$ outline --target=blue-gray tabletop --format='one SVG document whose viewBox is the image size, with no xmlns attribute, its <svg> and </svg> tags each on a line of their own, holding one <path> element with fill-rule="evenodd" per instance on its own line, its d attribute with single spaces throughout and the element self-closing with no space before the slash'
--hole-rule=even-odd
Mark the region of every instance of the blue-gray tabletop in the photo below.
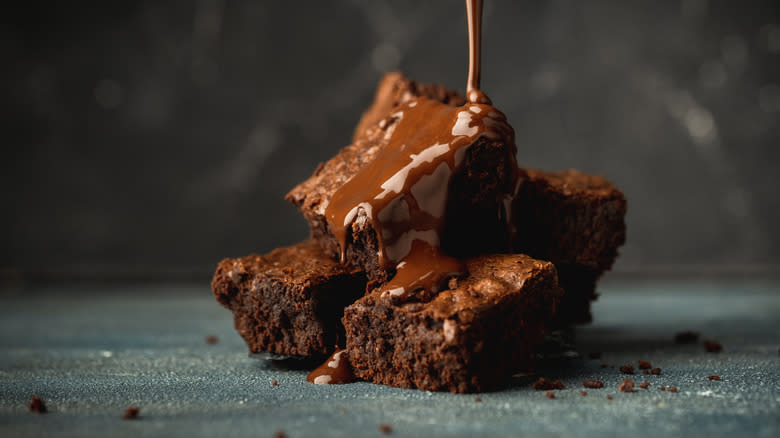
<svg viewBox="0 0 780 438">
<path fill-rule="evenodd" d="M 272 436 L 282 430 L 288 437 L 321 436 L 385 436 L 379 425 L 389 425 L 391 436 L 660 436 L 780 436 L 780 281 L 668 281 L 612 281 L 604 285 L 594 308 L 595 323 L 574 329 L 575 350 L 543 362 L 536 376 L 516 377 L 508 388 L 497 392 L 463 395 L 392 388 L 362 382 L 344 385 L 318 386 L 305 382 L 307 371 L 249 357 L 245 345 L 233 329 L 231 314 L 214 302 L 207 285 L 169 285 L 5 288 L 0 294 L 0 436 L 161 436 Z M 540 375 L 564 381 L 565 389 L 555 391 L 553 400 L 529 384 Z M 674 334 L 684 330 L 702 333 L 700 343 L 675 344 Z M 49 413 L 37 414 L 27 410 L 32 395 L 43 397 Z M 651 385 L 627 394 L 616 388 L 626 378 Z M 641 358 L 662 370 L 660 375 L 644 375 L 636 365 Z M 724 345 L 721 353 L 706 353 L 701 341 L 709 338 Z M 137 420 L 120 419 L 129 405 L 141 407 Z M 584 379 L 603 380 L 604 389 L 583 389 Z M 621 374 L 618 367 L 633 363 L 635 375 Z M 218 336 L 215 345 L 204 341 L 208 335 Z M 600 359 L 589 359 L 590 352 L 601 352 Z M 663 386 L 679 388 L 676 393 L 659 389 Z"/>
</svg>

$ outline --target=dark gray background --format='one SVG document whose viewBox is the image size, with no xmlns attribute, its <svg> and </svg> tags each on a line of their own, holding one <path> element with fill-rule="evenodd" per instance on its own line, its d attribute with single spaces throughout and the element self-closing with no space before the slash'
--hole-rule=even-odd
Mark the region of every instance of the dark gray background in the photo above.
<svg viewBox="0 0 780 438">
<path fill-rule="evenodd" d="M 350 140 L 351 131 L 383 71 L 398 69 L 417 79 L 464 89 L 467 57 L 465 10 L 461 1 L 352 1 L 320 2 L 154 1 L 122 2 L 25 2 L 25 6 L 6 6 L 0 17 L 0 82 L 3 142 L 0 164 L 0 266 L 3 278 L 24 275 L 195 275 L 206 279 L 219 258 L 264 251 L 305 238 L 306 224 L 281 197 Z M 550 169 L 574 167 L 608 176 L 629 198 L 629 237 L 615 271 L 689 270 L 699 272 L 776 270 L 780 262 L 780 198 L 777 193 L 780 129 L 780 17 L 778 1 L 555 1 L 523 2 L 487 0 L 484 21 L 483 88 L 516 128 L 520 164 Z"/>
</svg>

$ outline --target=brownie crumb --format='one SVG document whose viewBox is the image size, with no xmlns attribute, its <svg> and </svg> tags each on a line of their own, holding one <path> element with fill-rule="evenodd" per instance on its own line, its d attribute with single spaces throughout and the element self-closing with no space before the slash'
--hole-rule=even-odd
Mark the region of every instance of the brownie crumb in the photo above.
<svg viewBox="0 0 780 438">
<path fill-rule="evenodd" d="M 34 394 L 31 399 L 29 406 L 29 410 L 32 412 L 41 413 L 46 413 L 47 409 L 45 404 L 42 398 Z"/>
<path fill-rule="evenodd" d="M 676 334 L 674 339 L 676 344 L 690 344 L 695 343 L 698 341 L 700 334 L 694 331 L 684 331 Z"/>
<path fill-rule="evenodd" d="M 661 386 L 659 389 L 662 391 L 666 391 L 666 386 Z"/>
<path fill-rule="evenodd" d="M 606 364 L 601 364 L 601 368 L 608 368 L 608 365 Z"/>
<path fill-rule="evenodd" d="M 551 391 L 547 391 L 545 394 L 545 396 L 549 399 L 553 399 L 555 398 L 555 394 Z"/>
<path fill-rule="evenodd" d="M 711 353 L 717 353 L 721 352 L 723 348 L 721 344 L 719 342 L 710 340 L 707 340 L 703 342 L 706 352 Z"/>
<path fill-rule="evenodd" d="M 654 369 L 650 370 L 650 374 L 655 375 L 660 375 L 661 373 L 661 369 L 659 368 L 652 368 Z"/>
<path fill-rule="evenodd" d="M 205 342 L 208 344 L 213 345 L 218 343 L 219 342 L 219 338 L 215 335 L 208 335 L 207 337 L 206 335 Z"/>
<path fill-rule="evenodd" d="M 140 408 L 135 406 L 131 406 L 127 408 L 122 417 L 122 419 L 127 420 L 137 419 L 139 415 L 140 411 Z"/>
<path fill-rule="evenodd" d="M 384 423 L 380 424 L 378 426 L 379 431 L 383 433 L 384 434 L 391 434 L 393 430 L 391 425 Z"/>
<path fill-rule="evenodd" d="M 647 369 L 643 369 L 642 372 L 643 374 L 647 375 L 651 372 Z"/>
<path fill-rule="evenodd" d="M 621 392 L 634 392 L 634 382 L 630 379 L 626 379 L 619 385 L 618 390 Z"/>
<path fill-rule="evenodd" d="M 720 381 L 721 379 L 719 375 L 712 375 L 707 377 L 707 379 L 711 381 L 715 380 L 716 381 Z"/>
<path fill-rule="evenodd" d="M 639 369 L 643 369 L 644 370 L 653 368 L 650 362 L 642 360 L 638 360 L 638 365 Z"/>
<path fill-rule="evenodd" d="M 590 352 L 588 356 L 589 358 L 589 359 L 593 360 L 600 359 L 601 357 L 601 352 Z"/>
<path fill-rule="evenodd" d="M 624 373 L 625 374 L 634 374 L 634 370 L 633 366 L 629 364 L 630 365 L 624 365 L 619 367 L 620 372 Z"/>
<path fill-rule="evenodd" d="M 611 401 L 612 399 L 613 401 L 613 397 L 611 395 L 607 395 L 607 396 L 606 398 Z"/>
<path fill-rule="evenodd" d="M 594 389 L 603 388 L 604 385 L 602 381 L 594 380 L 585 380 L 584 382 L 583 380 L 583 385 L 585 388 Z"/>
<path fill-rule="evenodd" d="M 271 386 L 278 386 L 278 381 L 276 380 L 272 380 L 271 384 L 273 385 Z"/>
<path fill-rule="evenodd" d="M 565 388 L 564 384 L 559 380 L 551 381 L 543 377 L 537 381 L 532 384 L 532 388 L 538 391 L 545 390 L 553 390 L 557 389 L 559 390 Z"/>
<path fill-rule="evenodd" d="M 475 397 L 474 400 L 474 402 L 482 402 L 482 401 L 481 397 Z"/>
<path fill-rule="evenodd" d="M 587 396 L 587 392 L 583 390 L 580 391 L 581 396 Z"/>
<path fill-rule="evenodd" d="M 282 430 L 278 430 L 273 434 L 274 438 L 286 438 L 288 437 L 286 433 Z"/>
<path fill-rule="evenodd" d="M 642 383 L 638 385 L 640 388 L 644 389 L 648 389 L 649 385 L 650 387 L 650 382 L 645 381 L 645 382 Z"/>
<path fill-rule="evenodd" d="M 678 392 L 678 388 L 674 386 L 672 386 L 668 388 L 668 392 L 672 392 L 674 393 Z"/>
</svg>

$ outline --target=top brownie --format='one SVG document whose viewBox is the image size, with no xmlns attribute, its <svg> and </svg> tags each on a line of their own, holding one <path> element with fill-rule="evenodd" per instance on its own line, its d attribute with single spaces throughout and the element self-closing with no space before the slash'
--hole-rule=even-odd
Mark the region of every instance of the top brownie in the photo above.
<svg viewBox="0 0 780 438">
<path fill-rule="evenodd" d="M 504 197 L 513 191 L 517 171 L 514 145 L 480 136 L 466 151 L 465 156 L 450 179 L 445 217 L 445 227 L 442 231 L 441 248 L 453 257 L 490 250 L 481 246 L 486 240 L 473 231 L 474 225 L 481 225 L 485 233 L 502 234 L 506 242 L 506 227 L 499 227 L 499 213 Z M 294 188 L 287 194 L 286 199 L 298 207 L 310 225 L 312 236 L 332 258 L 339 259 L 341 246 L 326 220 L 325 211 L 334 194 L 348 181 L 370 163 L 387 144 L 401 117 L 397 114 L 385 114 L 384 118 L 367 129 L 350 145 L 341 150 L 336 156 L 318 167 L 310 178 Z M 377 233 L 366 211 L 359 207 L 358 212 L 347 231 L 345 262 L 350 266 L 366 270 L 370 287 L 385 283 L 395 274 L 395 267 L 381 265 L 379 258 L 379 245 Z M 407 92 L 394 90 L 393 95 L 416 97 L 410 90 L 433 93 L 432 98 L 442 97 L 440 86 L 411 86 L 412 81 L 401 81 L 409 86 Z M 381 94 L 398 81 L 385 82 L 377 94 Z M 370 111 L 364 117 L 365 123 L 377 116 Z"/>
</svg>

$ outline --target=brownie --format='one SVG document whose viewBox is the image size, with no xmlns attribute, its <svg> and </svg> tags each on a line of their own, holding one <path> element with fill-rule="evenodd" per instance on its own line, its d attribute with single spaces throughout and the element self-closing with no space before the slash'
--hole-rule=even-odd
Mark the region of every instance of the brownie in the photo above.
<svg viewBox="0 0 780 438">
<path fill-rule="evenodd" d="M 563 292 L 558 285 L 555 267 L 552 263 L 536 260 L 524 255 L 486 255 L 464 260 L 470 273 L 465 279 L 450 281 L 449 287 L 427 302 L 399 302 L 392 296 L 376 289 L 345 309 L 343 321 L 346 330 L 347 350 L 356 377 L 376 383 L 399 387 L 460 393 L 494 389 L 507 381 L 514 373 L 531 367 L 535 345 L 542 341 L 548 321 Z"/>
<path fill-rule="evenodd" d="M 449 181 L 445 225 L 441 235 L 441 247 L 448 254 L 456 257 L 489 252 L 498 248 L 484 246 L 488 242 L 506 242 L 508 235 L 506 226 L 502 226 L 499 215 L 505 197 L 514 190 L 517 174 L 514 145 L 485 137 L 480 137 L 467 149 L 462 162 L 455 170 Z M 334 157 L 317 168 L 311 177 L 291 190 L 285 198 L 298 207 L 310 226 L 312 238 L 318 242 L 329 256 L 338 260 L 341 252 L 341 246 L 325 217 L 326 209 L 334 195 L 348 180 L 360 172 L 388 143 L 390 136 L 402 117 L 397 114 L 391 114 L 369 129 L 352 144 L 344 148 Z M 345 261 L 348 266 L 366 271 L 370 288 L 387 282 L 395 274 L 395 266 L 380 263 L 377 233 L 365 209 L 358 206 L 357 215 L 348 228 Z"/>
<path fill-rule="evenodd" d="M 295 245 L 277 249 L 265 255 L 252 255 L 240 258 L 228 258 L 219 263 L 212 281 L 212 289 L 217 301 L 233 312 L 235 328 L 246 342 L 251 353 L 266 352 L 283 355 L 308 356 L 323 356 L 333 352 L 335 345 L 344 341 L 344 331 L 340 320 L 344 308 L 365 293 L 366 278 L 361 272 L 346 268 L 323 253 L 314 241 L 306 241 Z"/>
</svg>

